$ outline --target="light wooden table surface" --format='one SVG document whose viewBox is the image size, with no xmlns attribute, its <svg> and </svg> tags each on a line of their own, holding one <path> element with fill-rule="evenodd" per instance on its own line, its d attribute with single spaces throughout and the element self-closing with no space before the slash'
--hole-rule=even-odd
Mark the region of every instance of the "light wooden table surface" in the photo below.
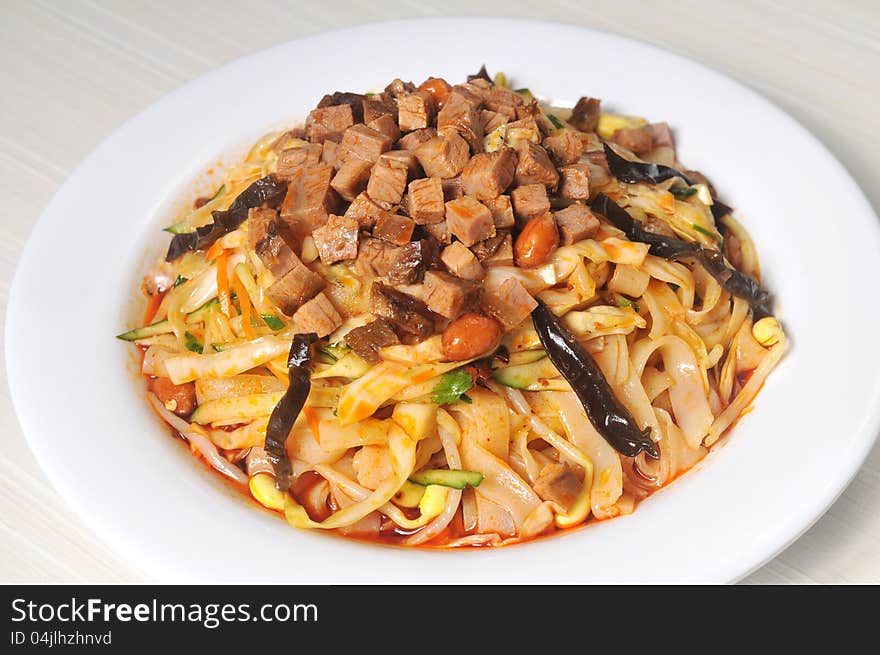
<svg viewBox="0 0 880 655">
<path fill-rule="evenodd" d="M 768 96 L 812 130 L 852 172 L 876 208 L 880 208 L 880 114 L 876 109 L 880 87 L 880 9 L 875 0 L 813 2 L 806 0 L 767 2 L 665 2 L 513 0 L 498 2 L 404 0 L 392 2 L 331 2 L 253 1 L 202 3 L 168 0 L 145 2 L 36 1 L 0 0 L 0 288 L 0 331 L 5 324 L 6 302 L 14 268 L 31 227 L 57 188 L 84 157 L 120 123 L 181 84 L 236 57 L 301 36 L 356 23 L 422 15 L 514 15 L 591 26 L 649 41 L 713 66 Z M 79 522 L 48 483 L 24 440 L 10 401 L 4 365 L 0 366 L 0 438 L 0 582 L 148 582 L 145 574 L 113 552 Z M 825 583 L 880 582 L 880 448 L 876 446 L 856 479 L 828 513 L 791 547 L 746 580 L 755 583 Z"/>
</svg>

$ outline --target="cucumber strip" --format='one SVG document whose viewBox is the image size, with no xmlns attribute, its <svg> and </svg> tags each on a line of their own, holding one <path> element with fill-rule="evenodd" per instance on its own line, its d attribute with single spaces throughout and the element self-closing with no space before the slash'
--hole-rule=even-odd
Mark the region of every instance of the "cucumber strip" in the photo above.
<svg viewBox="0 0 880 655">
<path fill-rule="evenodd" d="M 284 328 L 285 324 L 279 317 L 273 314 L 262 314 L 261 317 L 265 324 L 271 329 L 275 331 L 280 330 Z"/>
<path fill-rule="evenodd" d="M 463 489 L 467 486 L 478 487 L 483 479 L 483 475 L 477 472 L 463 470 L 447 469 L 431 469 L 420 471 L 409 477 L 409 481 L 422 486 L 437 485 L 458 489 Z"/>
<path fill-rule="evenodd" d="M 500 363 L 502 364 L 496 368 L 499 369 L 528 364 L 544 359 L 547 353 L 543 350 L 528 350 L 509 354 L 509 361 Z"/>
<path fill-rule="evenodd" d="M 226 397 L 206 402 L 198 406 L 191 416 L 190 420 L 195 423 L 206 424 L 222 421 L 242 420 L 242 422 L 271 415 L 271 414 L 284 392 L 276 392 L 253 394 L 244 396 Z"/>
<path fill-rule="evenodd" d="M 492 377 L 499 383 L 509 387 L 520 389 L 543 388 L 539 381 L 560 377 L 560 374 L 548 357 L 530 363 L 499 369 L 493 372 Z"/>
<path fill-rule="evenodd" d="M 146 326 L 133 329 L 115 336 L 116 338 L 126 341 L 133 341 L 149 337 L 172 332 L 173 328 L 166 318 Z M 188 314 L 186 319 L 190 322 L 194 322 L 203 319 L 212 306 L 219 305 L 219 299 L 215 298 L 208 301 Z"/>
</svg>

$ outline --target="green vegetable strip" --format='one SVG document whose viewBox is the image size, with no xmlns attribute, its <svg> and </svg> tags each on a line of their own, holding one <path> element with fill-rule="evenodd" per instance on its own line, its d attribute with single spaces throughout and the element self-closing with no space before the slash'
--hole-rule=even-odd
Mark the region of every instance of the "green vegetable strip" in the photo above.
<svg viewBox="0 0 880 655">
<path fill-rule="evenodd" d="M 478 487 L 483 479 L 483 475 L 477 472 L 471 471 L 451 469 L 431 469 L 420 471 L 412 475 L 409 479 L 409 481 L 422 486 L 435 485 L 443 486 L 458 489 L 463 489 L 467 486 Z"/>
</svg>

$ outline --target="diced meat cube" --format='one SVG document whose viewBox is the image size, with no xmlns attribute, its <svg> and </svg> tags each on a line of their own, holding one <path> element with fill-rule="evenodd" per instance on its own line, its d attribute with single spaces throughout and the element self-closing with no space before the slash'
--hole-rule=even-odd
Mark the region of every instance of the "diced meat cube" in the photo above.
<svg viewBox="0 0 880 655">
<path fill-rule="evenodd" d="M 514 266 L 513 242 L 511 233 L 503 234 L 503 239 L 498 247 L 492 255 L 481 260 L 484 267 L 503 266 Z"/>
<path fill-rule="evenodd" d="M 322 277 L 312 271 L 304 264 L 299 264 L 280 278 L 267 289 L 267 295 L 281 310 L 284 314 L 291 316 L 306 302 L 315 297 L 316 294 L 324 288 L 324 281 Z"/>
<path fill-rule="evenodd" d="M 414 152 L 403 150 L 392 150 L 383 154 L 382 157 L 396 160 L 403 164 L 407 170 L 407 179 L 411 180 L 422 177 L 422 169 Z"/>
<path fill-rule="evenodd" d="M 568 121 L 571 125 L 584 132 L 596 132 L 598 125 L 601 110 L 600 105 L 600 100 L 595 98 L 581 97 L 576 104 Z"/>
<path fill-rule="evenodd" d="M 480 152 L 482 148 L 483 131 L 480 113 L 481 99 L 460 86 L 455 86 L 437 115 L 437 126 L 438 132 L 443 132 L 445 128 L 451 128 L 458 132 L 475 152 Z"/>
<path fill-rule="evenodd" d="M 481 121 L 483 128 L 484 135 L 488 135 L 494 130 L 503 125 L 505 125 L 509 122 L 509 118 L 507 115 L 493 111 L 484 109 L 485 110 L 481 110 Z"/>
<path fill-rule="evenodd" d="M 449 231 L 467 246 L 495 235 L 495 227 L 492 215 L 488 208 L 477 200 L 469 196 L 464 197 L 446 203 L 446 220 Z"/>
<path fill-rule="evenodd" d="M 286 180 L 290 180 L 295 173 L 300 169 L 319 165 L 323 149 L 321 144 L 312 143 L 300 145 L 282 150 L 279 154 L 276 166 L 276 175 Z"/>
<path fill-rule="evenodd" d="M 550 204 L 547 193 L 546 187 L 542 184 L 529 184 L 531 185 L 520 186 L 512 190 L 510 194 L 512 204 L 515 215 L 519 222 L 524 224 L 533 217 L 544 214 L 550 210 Z"/>
<path fill-rule="evenodd" d="M 353 329 L 345 335 L 344 341 L 356 354 L 369 363 L 378 363 L 381 359 L 379 352 L 381 348 L 399 343 L 399 339 L 390 322 L 382 318 L 378 318 L 368 324 Z"/>
<path fill-rule="evenodd" d="M 590 194 L 590 165 L 587 163 L 577 163 L 564 166 L 559 168 L 560 179 L 560 183 L 558 192 L 561 197 L 576 200 L 585 200 L 589 198 Z"/>
<path fill-rule="evenodd" d="M 493 87 L 488 93 L 484 99 L 484 103 L 487 108 L 504 116 L 512 121 L 517 119 L 517 107 L 524 104 L 523 97 L 519 94 L 511 90 L 498 87 Z"/>
<path fill-rule="evenodd" d="M 362 237 L 359 243 L 358 254 L 355 264 L 355 272 L 359 275 L 365 277 L 384 277 L 394 264 L 396 260 L 398 248 L 382 240 L 370 237 Z"/>
<path fill-rule="evenodd" d="M 491 82 L 487 80 L 478 78 L 473 78 L 464 83 L 459 84 L 452 87 L 451 91 L 456 91 L 464 95 L 469 102 L 478 106 L 482 104 L 485 98 L 491 90 L 492 86 Z"/>
<path fill-rule="evenodd" d="M 537 144 L 541 142 L 541 132 L 535 120 L 531 117 L 527 117 L 507 124 L 505 134 L 505 142 L 512 147 L 516 147 L 520 142 L 527 141 Z"/>
<path fill-rule="evenodd" d="M 357 258 L 358 248 L 358 238 L 359 224 L 354 218 L 331 215 L 325 225 L 315 230 L 312 235 L 322 263 L 327 264 L 333 264 L 340 261 L 351 260 Z"/>
<path fill-rule="evenodd" d="M 490 200 L 484 200 L 483 202 L 489 209 L 492 214 L 494 225 L 498 228 L 508 228 L 513 226 L 515 222 L 510 196 L 505 195 L 501 195 Z"/>
<path fill-rule="evenodd" d="M 326 140 L 338 141 L 342 139 L 343 133 L 354 124 L 354 118 L 351 106 L 347 104 L 342 104 L 315 109 L 311 112 L 306 121 L 306 137 L 313 143 L 322 143 Z"/>
<path fill-rule="evenodd" d="M 409 133 L 400 138 L 396 144 L 399 149 L 409 151 L 413 151 L 421 144 L 437 136 L 437 132 L 435 128 L 431 127 L 419 129 Z"/>
<path fill-rule="evenodd" d="M 290 181 L 287 194 L 282 206 L 281 217 L 295 237 L 302 238 L 310 233 L 317 227 L 324 224 L 329 216 L 337 207 L 338 199 L 330 184 L 333 174 L 333 168 L 325 164 L 298 170 Z"/>
<path fill-rule="evenodd" d="M 387 136 L 394 142 L 400 138 L 400 129 L 397 123 L 390 114 L 383 114 L 382 116 L 378 117 L 367 123 L 367 126 Z"/>
<path fill-rule="evenodd" d="M 392 98 L 386 94 L 382 93 L 367 97 L 362 100 L 363 122 L 367 124 L 384 115 L 390 115 L 393 119 L 397 119 L 397 108 L 396 104 Z"/>
<path fill-rule="evenodd" d="M 432 237 L 438 241 L 441 245 L 445 245 L 451 243 L 451 236 L 449 232 L 447 223 L 444 219 L 443 221 L 436 223 L 424 225 L 424 230 Z"/>
<path fill-rule="evenodd" d="M 522 141 L 517 144 L 516 149 L 518 157 L 515 176 L 517 185 L 542 184 L 552 189 L 556 188 L 559 178 L 558 172 L 543 147 L 529 141 Z"/>
<path fill-rule="evenodd" d="M 478 288 L 474 283 L 460 279 L 439 271 L 429 271 L 425 273 L 424 290 L 424 302 L 431 311 L 451 320 L 455 319 L 466 311 L 474 302 Z"/>
<path fill-rule="evenodd" d="M 279 231 L 281 226 L 278 213 L 275 209 L 261 208 L 250 208 L 248 215 L 248 247 L 254 251 L 269 271 L 277 278 L 281 277 L 293 268 L 301 263 L 291 246 L 285 240 Z"/>
<path fill-rule="evenodd" d="M 354 200 L 354 198 L 365 190 L 371 174 L 372 168 L 372 164 L 368 161 L 355 158 L 348 158 L 341 166 L 331 181 L 331 186 L 341 197 L 350 202 Z"/>
<path fill-rule="evenodd" d="M 386 319 L 400 335 L 407 335 L 417 340 L 423 340 L 434 333 L 434 319 L 425 304 L 391 287 L 381 284 L 374 283 L 371 288 L 370 311 L 374 316 Z"/>
<path fill-rule="evenodd" d="M 460 242 L 457 241 L 444 248 L 440 257 L 447 270 L 454 275 L 460 278 L 473 281 L 477 281 L 483 278 L 485 273 L 483 268 L 476 256 L 465 246 Z"/>
<path fill-rule="evenodd" d="M 339 158 L 344 161 L 350 158 L 358 158 L 375 163 L 380 155 L 390 149 L 393 141 L 390 137 L 363 124 L 357 124 L 347 129 L 344 134 L 340 145 Z"/>
<path fill-rule="evenodd" d="M 561 210 L 552 213 L 557 224 L 561 238 L 561 245 L 568 245 L 592 237 L 599 228 L 599 221 L 585 205 L 573 204 Z"/>
<path fill-rule="evenodd" d="M 345 213 L 345 217 L 351 217 L 358 221 L 360 226 L 367 229 L 372 228 L 376 221 L 387 212 L 370 198 L 366 193 L 361 193 L 351 203 Z"/>
<path fill-rule="evenodd" d="M 445 218 L 445 203 L 442 184 L 439 178 L 430 177 L 414 180 L 409 183 L 406 206 L 409 216 L 418 224 L 427 224 L 438 223 Z"/>
<path fill-rule="evenodd" d="M 613 141 L 637 155 L 641 155 L 646 154 L 652 150 L 653 146 L 653 135 L 651 125 L 646 125 L 638 128 L 623 128 L 616 130 L 612 136 Z"/>
<path fill-rule="evenodd" d="M 469 155 L 468 143 L 455 131 L 446 136 L 436 136 L 421 144 L 415 149 L 415 153 L 426 175 L 430 177 L 451 178 L 459 175 L 467 162 Z"/>
<path fill-rule="evenodd" d="M 409 242 L 412 236 L 415 226 L 415 222 L 409 217 L 394 214 L 386 213 L 378 219 L 373 229 L 373 236 L 396 245 L 403 245 Z"/>
<path fill-rule="evenodd" d="M 341 325 L 343 319 L 325 294 L 321 292 L 316 297 L 302 305 L 295 313 L 292 318 L 295 326 L 299 332 L 312 332 L 317 333 L 318 337 L 325 337 Z"/>
<path fill-rule="evenodd" d="M 655 123 L 650 125 L 652 136 L 653 148 L 662 147 L 668 147 L 674 150 L 675 146 L 674 139 L 669 125 L 665 122 Z"/>
<path fill-rule="evenodd" d="M 336 170 L 340 167 L 342 162 L 339 158 L 339 144 L 330 140 L 324 142 L 320 160 L 324 164 L 331 166 Z"/>
<path fill-rule="evenodd" d="M 439 248 L 437 240 L 430 238 L 410 242 L 394 250 L 392 263 L 385 275 L 392 284 L 414 284 L 422 281 L 426 270 L 436 264 L 439 257 Z"/>
<path fill-rule="evenodd" d="M 465 193 L 481 200 L 489 200 L 497 197 L 502 194 L 513 181 L 517 163 L 517 157 L 515 151 L 511 148 L 503 148 L 491 153 L 479 153 L 473 156 L 465 166 L 461 175 L 462 185 Z"/>
<path fill-rule="evenodd" d="M 320 102 L 318 103 L 317 108 L 324 108 L 343 105 L 349 106 L 355 123 L 363 121 L 362 103 L 365 95 L 349 92 L 337 92 L 323 96 Z"/>
<path fill-rule="evenodd" d="M 399 159 L 392 157 L 387 157 L 383 155 L 377 161 L 373 167 L 367 187 L 367 194 L 374 202 L 387 209 L 400 203 L 407 184 L 408 172 L 406 164 Z"/>
<path fill-rule="evenodd" d="M 415 91 L 397 97 L 399 127 L 401 131 L 407 132 L 428 127 L 432 122 L 434 115 L 434 101 L 432 96 L 425 92 Z"/>
<path fill-rule="evenodd" d="M 484 309 L 502 323 L 507 330 L 512 329 L 520 324 L 530 315 L 532 310 L 537 307 L 537 303 L 522 284 L 516 278 L 507 278 L 497 289 L 489 290 L 483 293 L 482 304 Z"/>
<path fill-rule="evenodd" d="M 462 198 L 465 195 L 460 175 L 452 178 L 442 179 L 442 185 L 445 202 Z"/>
<path fill-rule="evenodd" d="M 578 161 L 583 151 L 583 142 L 577 132 L 573 130 L 562 130 L 545 138 L 543 142 L 543 146 L 550 155 L 554 164 L 558 166 L 562 166 L 574 163 Z"/>
</svg>

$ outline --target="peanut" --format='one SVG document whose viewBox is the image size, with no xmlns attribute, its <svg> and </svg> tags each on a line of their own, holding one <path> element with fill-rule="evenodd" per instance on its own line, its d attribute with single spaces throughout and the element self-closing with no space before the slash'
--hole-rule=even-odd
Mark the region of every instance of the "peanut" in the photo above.
<svg viewBox="0 0 880 655">
<path fill-rule="evenodd" d="M 555 220 L 551 213 L 547 212 L 530 220 L 518 236 L 514 245 L 514 258 L 516 265 L 525 268 L 533 268 L 544 264 L 559 244 L 559 236 Z"/>
<path fill-rule="evenodd" d="M 494 349 L 500 341 L 503 331 L 501 326 L 495 319 L 473 313 L 467 313 L 450 323 L 442 335 L 442 345 L 444 354 L 450 361 L 460 361 L 470 359 Z"/>
</svg>

